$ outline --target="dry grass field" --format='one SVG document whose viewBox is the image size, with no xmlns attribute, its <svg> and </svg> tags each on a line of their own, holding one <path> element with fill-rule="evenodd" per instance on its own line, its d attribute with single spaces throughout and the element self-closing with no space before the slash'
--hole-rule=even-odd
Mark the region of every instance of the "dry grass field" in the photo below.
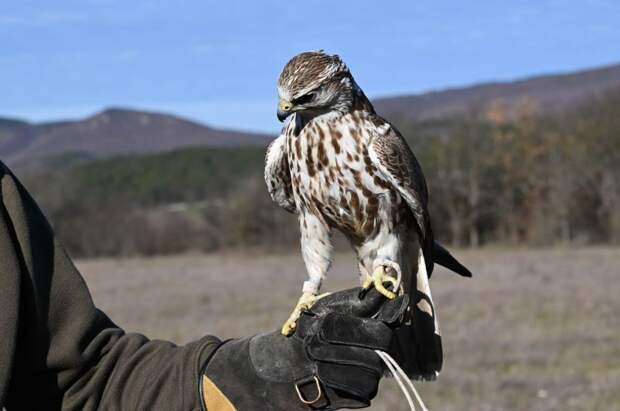
<svg viewBox="0 0 620 411">
<path fill-rule="evenodd" d="M 463 279 L 438 268 L 433 277 L 432 285 L 444 339 L 445 355 L 444 369 L 437 382 L 416 384 L 430 410 L 620 410 L 620 249 L 592 248 L 572 250 L 567 248 L 543 250 L 497 250 L 463 251 L 456 254 L 474 271 L 474 280 Z M 153 338 L 164 338 L 183 343 L 207 333 L 225 337 L 241 336 L 279 327 L 297 298 L 305 274 L 299 255 L 261 255 L 240 252 L 220 255 L 190 255 L 144 259 L 78 261 L 78 265 L 85 276 L 97 305 L 126 330 L 142 332 Z M 340 253 L 325 286 L 327 291 L 356 285 L 353 256 Z M 408 409 L 392 380 L 383 383 L 371 409 L 375 411 Z"/>
</svg>

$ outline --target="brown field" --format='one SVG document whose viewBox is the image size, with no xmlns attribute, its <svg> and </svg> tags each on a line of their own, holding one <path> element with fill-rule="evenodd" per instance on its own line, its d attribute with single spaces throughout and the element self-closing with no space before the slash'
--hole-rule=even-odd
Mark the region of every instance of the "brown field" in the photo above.
<svg viewBox="0 0 620 411">
<path fill-rule="evenodd" d="M 456 254 L 474 271 L 475 279 L 467 280 L 437 269 L 432 281 L 445 347 L 444 369 L 437 382 L 416 384 L 429 410 L 620 410 L 620 250 L 608 248 L 576 249 L 463 251 Z M 305 275 L 299 255 L 261 255 L 240 252 L 220 255 L 191 255 L 143 259 L 78 261 L 78 265 L 86 278 L 97 305 L 127 330 L 142 332 L 153 338 L 166 338 L 183 344 L 208 332 L 224 338 L 251 334 L 279 327 L 293 306 Z M 357 285 L 352 255 L 339 254 L 325 286 L 326 291 Z M 383 383 L 371 409 L 400 411 L 408 408 L 392 380 Z"/>
</svg>

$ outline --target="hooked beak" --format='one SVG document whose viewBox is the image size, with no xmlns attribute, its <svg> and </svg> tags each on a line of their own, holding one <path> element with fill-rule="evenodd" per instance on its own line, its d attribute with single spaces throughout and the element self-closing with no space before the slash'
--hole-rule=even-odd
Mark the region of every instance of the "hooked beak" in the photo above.
<svg viewBox="0 0 620 411">
<path fill-rule="evenodd" d="M 284 100 L 280 100 L 278 106 L 277 115 L 278 121 L 283 122 L 293 111 L 293 107 L 292 103 L 289 102 Z"/>
</svg>

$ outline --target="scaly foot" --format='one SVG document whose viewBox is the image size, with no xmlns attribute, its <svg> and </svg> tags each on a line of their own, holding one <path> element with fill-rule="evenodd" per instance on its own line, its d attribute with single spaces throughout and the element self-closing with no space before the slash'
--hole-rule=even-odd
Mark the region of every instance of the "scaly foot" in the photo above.
<svg viewBox="0 0 620 411">
<path fill-rule="evenodd" d="M 310 293 L 303 293 L 293 311 L 287 320 L 282 327 L 281 333 L 286 336 L 290 335 L 296 327 L 296 323 L 300 316 L 302 311 L 310 309 L 314 304 L 318 300 L 329 294 L 330 293 L 325 293 L 318 296 Z"/>
<path fill-rule="evenodd" d="M 396 298 L 396 294 L 385 288 L 383 284 L 385 282 L 391 283 L 395 291 L 398 280 L 390 275 L 386 272 L 386 267 L 380 264 L 373 273 L 372 277 L 369 275 L 362 286 L 364 289 L 368 289 L 374 285 L 378 292 L 385 296 L 386 298 L 391 299 Z"/>
</svg>

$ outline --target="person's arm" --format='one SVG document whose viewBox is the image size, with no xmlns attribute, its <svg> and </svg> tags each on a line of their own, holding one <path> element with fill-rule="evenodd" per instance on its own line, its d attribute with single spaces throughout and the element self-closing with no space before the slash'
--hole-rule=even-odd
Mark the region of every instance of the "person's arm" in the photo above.
<svg viewBox="0 0 620 411">
<path fill-rule="evenodd" d="M 126 333 L 95 307 L 83 279 L 55 238 L 49 224 L 30 196 L 12 174 L 0 162 L 0 409 L 15 410 L 181 410 L 185 411 L 324 410 L 366 407 L 375 394 L 384 370 L 374 349 L 387 350 L 407 304 L 406 297 L 386 303 L 383 297 L 374 290 L 363 296 L 355 289 L 335 293 L 321 300 L 300 318 L 297 330 L 289 339 L 276 332 L 221 343 L 216 337 L 207 337 L 181 347 L 165 341 L 152 341 L 139 334 Z"/>
<path fill-rule="evenodd" d="M 126 333 L 95 307 L 83 279 L 54 236 L 45 218 L 27 192 L 0 162 L 0 336 L 0 410 L 3 406 L 8 410 L 42 409 L 83 410 L 107 409 L 120 410 L 201 410 L 200 388 L 201 370 L 206 360 L 220 342 L 216 337 L 208 337 L 181 347 L 165 341 L 152 341 L 139 334 Z"/>
</svg>

